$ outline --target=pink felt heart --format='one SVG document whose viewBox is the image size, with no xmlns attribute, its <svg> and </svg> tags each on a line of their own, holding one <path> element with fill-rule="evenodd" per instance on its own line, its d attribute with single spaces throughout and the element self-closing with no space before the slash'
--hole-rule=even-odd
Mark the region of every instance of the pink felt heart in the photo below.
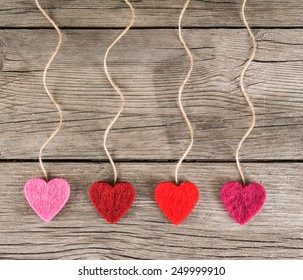
<svg viewBox="0 0 303 280">
<path fill-rule="evenodd" d="M 67 181 L 61 178 L 57 178 L 50 180 L 52 181 L 47 182 L 42 179 L 38 178 L 31 178 L 26 184 L 24 188 L 25 197 L 32 208 L 40 218 L 46 222 L 51 221 L 59 212 L 64 206 L 68 200 L 70 195 L 70 187 Z"/>
<path fill-rule="evenodd" d="M 181 224 L 190 214 L 197 203 L 200 195 L 199 190 L 196 185 L 190 182 L 185 182 L 178 186 L 171 182 L 162 182 L 156 187 L 155 194 L 156 201 L 160 208 L 170 221 L 176 225 Z"/>
<path fill-rule="evenodd" d="M 223 203 L 230 214 L 240 225 L 243 225 L 250 221 L 262 208 L 265 203 L 266 199 L 266 191 L 264 187 L 260 184 L 254 183 L 249 184 L 244 187 L 241 183 L 237 182 L 227 182 L 223 187 L 221 191 L 221 196 Z"/>
</svg>

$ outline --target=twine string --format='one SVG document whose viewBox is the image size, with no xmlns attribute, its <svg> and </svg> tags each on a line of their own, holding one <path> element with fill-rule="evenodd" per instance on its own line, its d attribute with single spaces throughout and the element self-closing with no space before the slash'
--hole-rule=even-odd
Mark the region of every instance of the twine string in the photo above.
<svg viewBox="0 0 303 280">
<path fill-rule="evenodd" d="M 185 50 L 190 61 L 190 66 L 187 74 L 185 78 L 181 84 L 179 88 L 178 95 L 178 104 L 182 114 L 187 124 L 190 134 L 190 142 L 188 147 L 178 162 L 176 166 L 175 173 L 175 181 L 177 185 L 178 183 L 178 173 L 180 168 L 183 161 L 187 156 L 189 152 L 192 148 L 194 141 L 194 132 L 192 126 L 184 109 L 182 103 L 182 96 L 183 90 L 190 77 L 191 73 L 193 69 L 193 57 L 182 35 L 182 30 L 181 23 L 185 12 L 191 0 L 186 0 L 186 1 L 182 10 L 179 17 L 178 26 L 178 31 L 179 39 L 182 45 Z"/>
<path fill-rule="evenodd" d="M 108 55 L 110 51 L 113 47 L 128 31 L 132 26 L 135 20 L 135 11 L 131 4 L 128 0 L 125 0 L 126 4 L 128 5 L 131 10 L 131 20 L 123 31 L 113 42 L 107 49 L 104 58 L 104 70 L 107 78 L 111 85 L 116 91 L 120 97 L 121 99 L 121 105 L 119 110 L 106 129 L 104 135 L 103 146 L 106 154 L 112 166 L 114 175 L 114 184 L 116 183 L 117 179 L 117 169 L 115 164 L 108 150 L 106 143 L 109 132 L 121 114 L 124 108 L 125 103 L 125 99 L 123 94 L 119 87 L 117 86 L 111 77 L 108 71 L 107 62 Z"/>
<path fill-rule="evenodd" d="M 247 70 L 249 66 L 255 57 L 257 48 L 257 45 L 256 40 L 252 31 L 246 19 L 245 14 L 245 9 L 246 1 L 248 0 L 243 0 L 241 15 L 242 20 L 249 34 L 252 44 L 252 50 L 250 55 L 244 66 L 244 67 L 241 73 L 240 79 L 240 83 L 241 91 L 246 100 L 246 101 L 249 106 L 252 116 L 252 120 L 251 124 L 249 128 L 239 143 L 236 153 L 236 159 L 237 167 L 238 169 L 244 185 L 245 185 L 245 180 L 242 168 L 240 163 L 239 156 L 239 152 L 241 148 L 243 143 L 249 135 L 253 129 L 255 125 L 256 119 L 255 109 L 245 89 L 244 84 L 244 77 Z"/>
<path fill-rule="evenodd" d="M 63 119 L 61 108 L 52 95 L 49 90 L 46 82 L 47 72 L 51 64 L 58 52 L 61 46 L 62 42 L 62 35 L 61 31 L 57 25 L 39 4 L 38 0 L 34 0 L 38 8 L 44 16 L 52 25 L 56 30 L 58 35 L 58 42 L 55 50 L 51 56 L 45 67 L 43 75 L 43 82 L 44 88 L 48 96 L 57 109 L 58 110 L 59 118 L 58 124 L 56 129 L 55 130 L 44 143 L 41 147 L 39 153 L 39 162 L 42 170 L 44 174 L 46 180 L 48 180 L 48 175 L 43 163 L 42 158 L 42 154 L 44 149 L 51 141 L 59 131 L 62 127 Z"/>
</svg>

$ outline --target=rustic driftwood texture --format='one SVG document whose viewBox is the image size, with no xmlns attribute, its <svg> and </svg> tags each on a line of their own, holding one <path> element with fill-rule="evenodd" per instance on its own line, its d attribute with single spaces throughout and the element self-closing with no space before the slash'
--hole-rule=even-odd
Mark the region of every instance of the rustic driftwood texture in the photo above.
<svg viewBox="0 0 303 280">
<path fill-rule="evenodd" d="M 46 165 L 54 176 L 63 176 L 70 181 L 72 188 L 71 199 L 54 221 L 48 224 L 41 221 L 26 204 L 23 192 L 23 185 L 26 179 L 40 174 L 38 163 L 2 163 L 0 182 L 1 227 L 0 231 L 1 239 L 0 258 L 29 259 L 61 258 L 68 259 L 82 258 L 115 259 L 163 259 L 246 258 L 303 258 L 303 235 L 302 228 L 303 220 L 302 189 L 303 163 L 271 163 L 245 164 L 244 168 L 249 172 L 249 180 L 261 182 L 267 187 L 268 201 L 261 213 L 246 226 L 242 227 L 235 223 L 225 210 L 220 200 L 220 188 L 228 180 L 238 178 L 235 164 L 213 163 L 201 164 L 193 163 L 183 165 L 181 178 L 189 178 L 198 185 L 201 192 L 201 198 L 191 216 L 181 225 L 177 227 L 168 222 L 155 203 L 153 193 L 157 182 L 173 178 L 173 166 L 169 164 L 136 164 L 124 163 L 118 165 L 121 178 L 133 183 L 136 188 L 138 197 L 130 211 L 121 222 L 113 226 L 101 219 L 91 204 L 88 194 L 90 185 L 96 180 L 105 179 L 111 180 L 111 169 L 109 164 L 90 163 L 52 163 Z"/>
<path fill-rule="evenodd" d="M 129 11 L 123 0 L 106 0 L 102 1 L 96 0 L 54 0 L 50 1 L 46 0 L 41 0 L 41 5 L 47 9 L 53 17 L 57 20 L 61 27 L 124 27 L 129 17 Z M 247 2 L 247 17 L 253 26 L 264 27 L 295 27 L 303 26 L 303 2 L 300 0 L 255 0 Z M 237 0 L 196 0 L 191 2 L 184 20 L 184 25 L 192 27 L 243 27 L 240 18 L 241 1 Z M 137 13 L 137 17 L 135 27 L 171 27 L 175 28 L 177 25 L 178 14 L 184 2 L 181 0 L 142 0 L 138 1 L 131 1 Z M 50 24 L 43 17 L 36 8 L 33 1 L 13 0 L 15 1 L 0 0 L 0 27 L 50 27 Z"/>
<path fill-rule="evenodd" d="M 119 98 L 104 77 L 102 61 L 106 48 L 120 31 L 107 29 L 124 27 L 129 18 L 129 11 L 122 1 L 58 1 L 41 0 L 41 3 L 61 27 L 65 27 L 63 45 L 48 74 L 48 85 L 64 111 L 64 127 L 43 153 L 51 177 L 63 177 L 69 180 L 72 186 L 71 200 L 53 222 L 46 224 L 37 217 L 26 203 L 22 188 L 29 178 L 43 176 L 37 161 L 39 148 L 57 124 L 57 113 L 43 89 L 42 80 L 43 68 L 56 44 L 56 34 L 31 1 L 0 1 L 0 174 L 0 259 L 123 259 L 136 258 L 141 259 L 262 258 L 266 259 L 303 258 L 303 208 L 302 204 L 303 152 L 302 130 L 303 118 L 303 32 L 303 1 L 260 0 L 248 1 L 247 18 L 252 25 L 258 42 L 257 56 L 246 75 L 245 84 L 256 107 L 257 125 L 241 150 L 241 158 L 248 181 L 263 183 L 268 193 L 267 203 L 261 213 L 246 226 L 242 228 L 232 220 L 221 203 L 220 189 L 226 181 L 239 179 L 234 158 L 235 150 L 251 119 L 250 113 L 239 88 L 239 76 L 250 49 L 250 43 L 239 17 L 240 1 L 192 1 L 184 19 L 184 26 L 193 28 L 184 30 L 184 36 L 194 56 L 195 62 L 194 71 L 184 92 L 184 106 L 193 124 L 195 132 L 194 146 L 181 170 L 181 180 L 191 180 L 199 186 L 201 198 L 192 215 L 178 228 L 168 222 L 155 203 L 153 193 L 158 181 L 173 180 L 174 166 L 188 144 L 188 132 L 177 106 L 177 89 L 186 72 L 188 61 L 177 37 L 176 24 L 183 1 L 164 1 L 156 0 L 132 1 L 137 13 L 136 29 L 131 30 L 111 52 L 108 63 L 110 73 L 126 95 L 126 108 L 109 135 L 108 146 L 118 164 L 119 179 L 132 182 L 137 190 L 137 199 L 132 209 L 118 225 L 109 225 L 100 218 L 89 201 L 88 191 L 91 184 L 98 180 L 112 180 L 112 171 L 102 148 L 103 132 L 119 107 Z"/>
</svg>

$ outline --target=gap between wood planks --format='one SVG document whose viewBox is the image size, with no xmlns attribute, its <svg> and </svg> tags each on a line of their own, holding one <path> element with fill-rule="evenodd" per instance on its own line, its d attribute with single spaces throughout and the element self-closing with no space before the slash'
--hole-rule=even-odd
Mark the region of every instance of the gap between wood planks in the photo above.
<svg viewBox="0 0 303 280">
<path fill-rule="evenodd" d="M 204 27 L 188 26 L 182 27 L 182 30 L 212 30 L 212 29 L 216 30 L 220 29 L 235 30 L 246 30 L 246 27 L 232 26 L 225 26 L 205 26 Z M 84 27 L 78 26 L 80 27 L 73 26 L 67 27 L 65 26 L 61 27 L 59 26 L 61 30 L 123 30 L 125 27 Z M 283 29 L 284 30 L 299 29 L 303 29 L 303 26 L 277 26 L 271 27 L 254 25 L 251 29 L 254 30 L 260 29 L 273 30 Z M 20 26 L 22 27 L 0 27 L 0 30 L 35 30 L 39 29 L 44 30 L 53 30 L 53 27 L 39 26 L 30 27 L 26 27 Z M 132 27 L 131 30 L 177 30 L 177 25 L 176 27 L 156 26 L 150 26 L 146 27 L 138 26 L 136 27 Z"/>
<path fill-rule="evenodd" d="M 44 159 L 43 162 L 50 163 L 54 162 L 63 163 L 109 163 L 109 161 L 105 159 L 95 160 L 97 159 Z M 303 158 L 302 160 L 292 159 L 262 159 L 248 160 L 243 159 L 240 163 L 303 163 Z M 144 160 L 136 159 L 117 159 L 114 163 L 175 163 L 179 160 L 161 159 L 163 160 L 153 159 L 148 159 Z M 195 159 L 193 160 L 184 160 L 184 163 L 235 163 L 235 160 L 227 160 L 215 159 L 211 160 L 201 159 Z M 13 159 L 0 159 L 0 163 L 27 163 L 38 162 L 38 159 Z"/>
</svg>

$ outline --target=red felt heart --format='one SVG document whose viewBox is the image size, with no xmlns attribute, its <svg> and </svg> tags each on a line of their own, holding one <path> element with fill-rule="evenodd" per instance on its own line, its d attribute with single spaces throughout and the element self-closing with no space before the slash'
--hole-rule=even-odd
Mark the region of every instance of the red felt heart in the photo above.
<svg viewBox="0 0 303 280">
<path fill-rule="evenodd" d="M 243 225 L 250 221 L 262 208 L 265 203 L 266 199 L 266 192 L 265 188 L 261 185 L 256 183 L 251 183 L 244 187 L 241 183 L 237 182 L 227 182 L 223 187 L 221 191 L 221 195 L 223 203 L 230 214 L 240 225 Z"/>
<path fill-rule="evenodd" d="M 169 182 L 161 182 L 157 187 L 155 191 L 155 197 L 158 204 L 160 208 L 171 222 L 177 225 L 183 222 L 192 211 L 199 199 L 200 194 L 198 189 L 196 185 L 190 182 L 185 182 L 179 186 L 177 186 L 173 183 Z"/>
<path fill-rule="evenodd" d="M 91 186 L 90 191 L 90 197 L 93 204 L 96 209 L 101 216 L 110 223 L 114 224 L 118 222 L 128 211 L 131 206 L 135 200 L 136 196 L 136 192 L 134 188 L 130 183 L 126 182 L 120 182 L 116 184 L 112 187 L 109 183 L 100 181 L 102 182 L 96 182 Z"/>
</svg>

